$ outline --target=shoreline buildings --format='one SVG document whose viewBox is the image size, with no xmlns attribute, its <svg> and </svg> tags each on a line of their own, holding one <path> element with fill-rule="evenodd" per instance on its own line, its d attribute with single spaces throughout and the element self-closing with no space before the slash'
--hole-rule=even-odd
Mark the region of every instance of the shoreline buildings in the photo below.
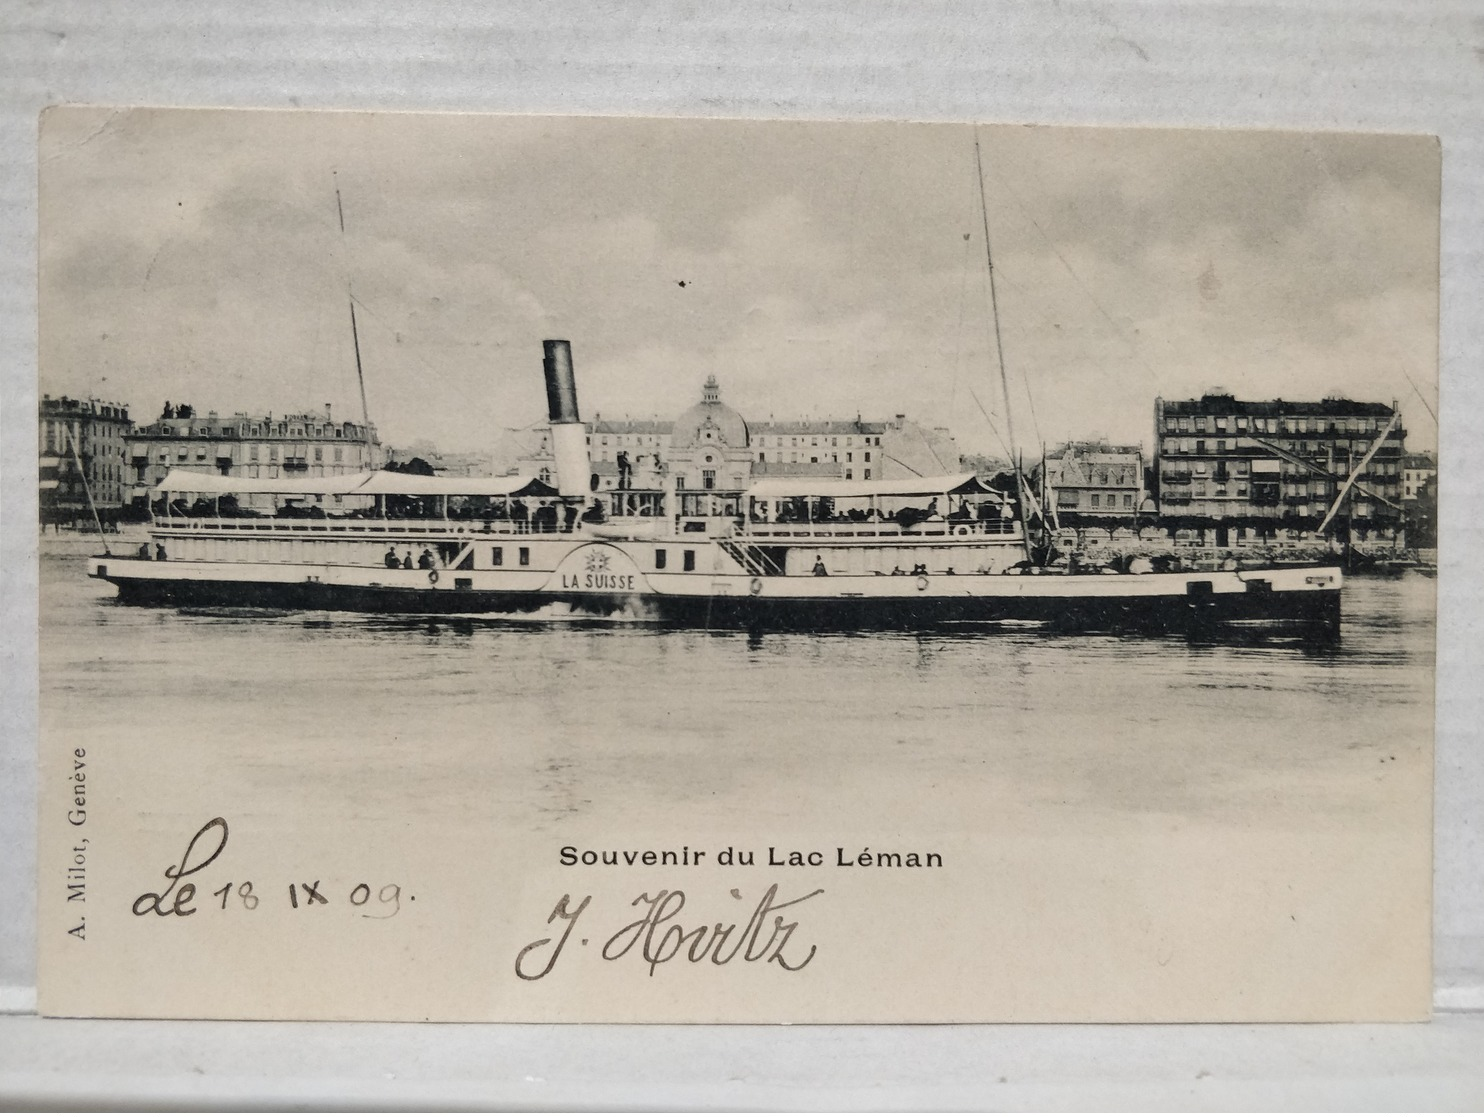
<svg viewBox="0 0 1484 1117">
<path fill-rule="evenodd" d="M 821 419 L 750 421 L 722 401 L 719 384 L 713 375 L 704 382 L 701 399 L 672 420 L 610 420 L 594 417 L 587 434 L 591 465 L 598 492 L 622 489 L 674 491 L 684 514 L 722 514 L 735 508 L 742 492 L 762 477 L 803 477 L 869 481 L 943 475 L 962 471 L 962 455 L 946 428 L 927 428 L 898 414 L 890 421 Z M 507 470 L 551 480 L 555 467 L 548 427 L 540 426 L 513 435 L 498 455 Z"/>
<path fill-rule="evenodd" d="M 329 403 L 322 410 L 279 416 L 253 416 L 241 411 L 225 417 L 213 411 L 201 416 L 189 405 L 166 403 L 158 419 L 138 428 L 126 437 L 131 497 L 136 503 L 148 499 L 149 490 L 172 469 L 186 469 L 244 478 L 317 477 L 352 474 L 380 467 L 385 460 L 374 426 L 334 419 Z"/>
<path fill-rule="evenodd" d="M 1398 406 L 1336 398 L 1308 402 L 1240 400 L 1217 389 L 1196 399 L 1155 401 L 1153 467 L 1140 447 L 1100 439 L 1062 443 L 1032 472 L 1061 527 L 1165 532 L 1174 542 L 1223 547 L 1323 535 L 1342 540 L 1401 541 L 1403 526 L 1420 528 L 1435 500 L 1437 465 L 1433 454 L 1408 453 Z M 166 405 L 156 420 L 135 428 L 125 404 L 44 395 L 38 408 L 39 506 L 41 522 L 60 524 L 90 518 L 89 492 L 105 521 L 143 508 L 153 487 L 173 468 L 246 478 L 310 478 L 360 473 L 388 462 L 374 425 L 335 419 L 331 407 L 278 416 L 199 414 L 189 405 Z M 672 420 L 593 419 L 585 435 L 597 492 L 671 493 L 685 515 L 734 514 L 747 487 L 764 478 L 819 478 L 866 482 L 952 474 L 970 468 L 948 430 L 916 424 L 900 414 L 886 420 L 816 419 L 749 421 L 723 401 L 717 380 L 709 376 L 698 400 Z M 492 461 L 496 471 L 551 479 L 556 471 L 548 426 L 505 433 Z M 448 476 L 486 473 L 492 462 L 483 454 L 438 454 L 431 443 L 415 442 L 406 449 L 426 457 L 434 473 Z"/>
<path fill-rule="evenodd" d="M 87 400 L 43 395 L 38 407 L 39 509 L 42 523 L 58 523 L 91 516 L 88 494 L 99 508 L 115 512 L 126 502 L 130 479 L 126 467 L 126 439 L 132 427 L 126 405 L 92 399 Z"/>
<path fill-rule="evenodd" d="M 1047 456 L 1044 466 L 1044 484 L 1056 516 L 1066 524 L 1109 527 L 1132 526 L 1141 512 L 1152 513 L 1152 507 L 1145 507 L 1144 459 L 1142 447 L 1135 445 L 1115 445 L 1101 439 L 1092 441 L 1075 441 L 1062 444 Z M 1031 472 L 1033 486 L 1043 483 L 1042 466 L 1038 463 Z"/>
<path fill-rule="evenodd" d="M 1403 521 L 1402 493 L 1405 432 L 1397 406 L 1330 398 L 1318 402 L 1242 401 L 1218 390 L 1193 400 L 1155 400 L 1155 470 L 1161 524 L 1175 530 L 1195 529 L 1212 534 L 1215 546 L 1227 546 L 1233 541 L 1273 539 L 1279 530 L 1314 532 L 1325 526 L 1363 538 L 1394 538 Z"/>
</svg>

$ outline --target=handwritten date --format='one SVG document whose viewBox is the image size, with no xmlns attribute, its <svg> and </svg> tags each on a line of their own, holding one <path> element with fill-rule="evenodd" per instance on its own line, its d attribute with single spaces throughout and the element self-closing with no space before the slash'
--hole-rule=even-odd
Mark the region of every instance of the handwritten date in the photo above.
<svg viewBox="0 0 1484 1117">
<path fill-rule="evenodd" d="M 221 857 L 228 843 L 229 827 L 225 819 L 218 816 L 202 826 L 190 840 L 178 864 L 167 867 L 163 874 L 168 884 L 159 892 L 145 891 L 134 900 L 131 910 L 135 916 L 188 917 L 197 913 L 197 884 L 184 878 L 196 876 Z M 382 885 L 373 892 L 371 884 L 362 882 L 353 886 L 344 899 L 362 918 L 390 919 L 402 909 L 402 887 L 394 882 Z M 288 906 L 295 910 L 330 905 L 333 891 L 320 880 L 288 883 L 284 893 Z M 230 881 L 209 894 L 220 899 L 220 911 L 227 911 L 229 907 L 252 911 L 257 909 L 262 899 L 251 880 Z M 407 901 L 415 901 L 416 897 L 409 894 Z M 372 905 L 373 894 L 377 903 Z"/>
</svg>

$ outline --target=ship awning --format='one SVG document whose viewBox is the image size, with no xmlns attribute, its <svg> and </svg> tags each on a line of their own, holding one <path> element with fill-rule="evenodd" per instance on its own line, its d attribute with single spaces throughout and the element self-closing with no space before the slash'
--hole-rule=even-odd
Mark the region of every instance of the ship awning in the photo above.
<svg viewBox="0 0 1484 1117">
<path fill-rule="evenodd" d="M 529 475 L 486 478 L 424 476 L 383 470 L 341 476 L 256 478 L 234 477 L 177 469 L 172 471 L 151 491 L 193 493 L 207 495 L 246 494 L 330 495 L 479 496 L 556 496 L 559 490 Z"/>
<path fill-rule="evenodd" d="M 746 491 L 747 496 L 759 499 L 778 499 L 798 497 L 826 497 L 840 499 L 861 499 L 879 496 L 905 497 L 910 496 L 932 497 L 947 494 L 1001 494 L 981 484 L 973 472 L 931 477 L 917 477 L 904 479 L 863 481 L 821 478 L 791 477 L 762 478 Z"/>
<path fill-rule="evenodd" d="M 497 477 L 446 477 L 409 474 L 382 470 L 371 474 L 354 492 L 359 495 L 456 496 L 520 496 L 553 497 L 559 494 L 557 489 L 535 477 L 524 475 Z"/>
<path fill-rule="evenodd" d="M 166 477 L 152 488 L 152 492 L 176 492 L 209 495 L 274 493 L 279 494 L 312 495 L 347 494 L 355 491 L 373 475 L 365 472 L 336 476 L 257 478 L 236 477 L 173 468 Z"/>
</svg>

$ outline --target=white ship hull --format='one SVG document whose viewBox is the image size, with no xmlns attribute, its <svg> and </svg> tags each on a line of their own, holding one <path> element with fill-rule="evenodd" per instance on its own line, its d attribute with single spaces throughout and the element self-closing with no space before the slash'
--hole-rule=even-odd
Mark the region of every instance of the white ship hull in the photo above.
<svg viewBox="0 0 1484 1117">
<path fill-rule="evenodd" d="M 895 548 L 883 553 L 940 556 L 924 573 L 858 572 L 881 552 L 858 537 L 848 546 L 811 538 L 804 555 L 840 573 L 762 573 L 747 569 L 747 539 L 621 540 L 454 532 L 452 536 L 414 531 L 391 547 L 402 554 L 440 545 L 448 559 L 428 568 L 390 568 L 383 562 L 343 560 L 351 553 L 387 547 L 385 540 L 253 540 L 278 558 L 259 560 L 223 554 L 247 549 L 239 540 L 225 550 L 213 540 L 212 558 L 192 558 L 188 533 L 157 533 L 167 559 L 109 556 L 91 559 L 88 573 L 116 584 L 124 601 L 156 604 L 328 609 L 415 614 L 525 613 L 558 603 L 597 616 L 617 613 L 685 624 L 804 626 L 1031 620 L 1067 627 L 1106 629 L 1247 621 L 1337 622 L 1342 575 L 1336 567 L 1151 574 L 1008 573 L 1023 552 L 1017 540 L 979 540 Z M 303 552 L 323 549 L 330 561 L 315 561 Z M 957 564 L 994 573 L 957 573 Z"/>
</svg>

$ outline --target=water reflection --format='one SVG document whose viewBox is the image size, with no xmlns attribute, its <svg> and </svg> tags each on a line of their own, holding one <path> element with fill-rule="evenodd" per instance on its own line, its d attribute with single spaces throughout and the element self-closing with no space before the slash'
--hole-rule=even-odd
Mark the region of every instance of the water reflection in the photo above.
<svg viewBox="0 0 1484 1117">
<path fill-rule="evenodd" d="M 929 629 L 838 632 L 678 629 L 640 620 L 587 617 L 400 617 L 239 609 L 163 609 L 117 606 L 107 585 L 86 580 L 78 557 L 41 556 L 43 698 L 67 732 L 157 742 L 182 722 L 209 727 L 192 745 L 210 759 L 201 776 L 291 797 L 333 787 L 363 811 L 406 786 L 428 787 L 431 803 L 480 815 L 496 809 L 560 818 L 613 801 L 613 788 L 638 784 L 652 801 L 740 818 L 781 786 L 805 796 L 832 796 L 846 780 L 864 808 L 898 810 L 906 799 L 948 786 L 1061 809 L 1221 813 L 1279 801 L 1299 812 L 1358 810 L 1350 787 L 1370 787 L 1381 759 L 1423 747 L 1432 707 L 1433 583 L 1420 577 L 1349 582 L 1339 641 L 1280 631 L 1237 628 L 1202 634 L 1055 633 L 1020 625 L 945 625 Z M 1352 784 L 1314 778 L 1347 772 Z"/>
</svg>

